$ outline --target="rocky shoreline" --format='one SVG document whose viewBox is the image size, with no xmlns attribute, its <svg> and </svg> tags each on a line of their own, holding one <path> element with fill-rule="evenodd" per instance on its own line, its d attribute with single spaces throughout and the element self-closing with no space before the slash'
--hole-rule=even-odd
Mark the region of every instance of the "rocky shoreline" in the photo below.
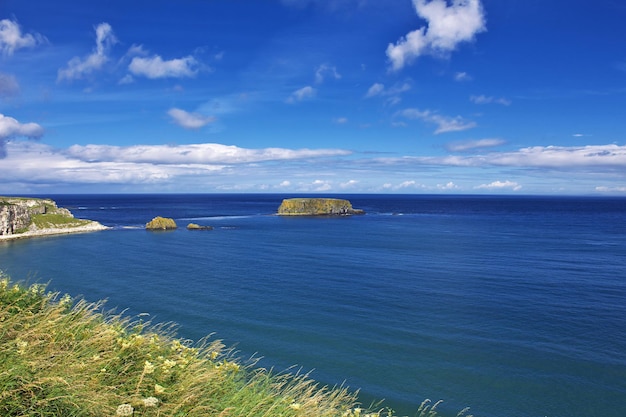
<svg viewBox="0 0 626 417">
<path fill-rule="evenodd" d="M 6 241 L 30 238 L 37 237 L 57 235 L 67 234 L 84 233 L 106 230 L 110 229 L 110 227 L 105 226 L 97 222 L 93 221 L 88 224 L 79 226 L 64 228 L 48 228 L 35 230 L 31 230 L 21 233 L 6 235 L 0 235 L 0 241 Z"/>
</svg>

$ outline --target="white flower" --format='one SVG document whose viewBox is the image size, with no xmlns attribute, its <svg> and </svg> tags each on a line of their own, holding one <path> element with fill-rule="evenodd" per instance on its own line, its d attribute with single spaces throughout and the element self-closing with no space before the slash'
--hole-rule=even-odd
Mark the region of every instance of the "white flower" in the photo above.
<svg viewBox="0 0 626 417">
<path fill-rule="evenodd" d="M 147 407 L 155 407 L 158 405 L 159 401 L 159 399 L 155 397 L 147 397 L 142 400 L 144 406 Z"/>
<path fill-rule="evenodd" d="M 130 404 L 125 403 L 118 406 L 116 411 L 116 415 L 121 416 L 132 416 L 134 409 Z"/>
</svg>

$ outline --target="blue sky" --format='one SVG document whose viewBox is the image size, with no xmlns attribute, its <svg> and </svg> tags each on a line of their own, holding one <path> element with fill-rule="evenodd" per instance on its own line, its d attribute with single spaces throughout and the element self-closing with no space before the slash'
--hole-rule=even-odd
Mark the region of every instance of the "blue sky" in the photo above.
<svg viewBox="0 0 626 417">
<path fill-rule="evenodd" d="M 626 19 L 626 4 L 617 0 L 586 1 L 526 0 L 175 0 L 86 2 L 77 0 L 1 0 L 0 5 L 0 193 L 167 192 L 378 193 L 426 193 L 626 195 Z"/>
</svg>

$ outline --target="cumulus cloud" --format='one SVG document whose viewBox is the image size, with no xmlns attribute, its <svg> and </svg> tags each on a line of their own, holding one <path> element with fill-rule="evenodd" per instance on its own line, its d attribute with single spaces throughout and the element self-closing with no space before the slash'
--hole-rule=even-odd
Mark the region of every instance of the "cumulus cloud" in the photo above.
<svg viewBox="0 0 626 417">
<path fill-rule="evenodd" d="M 474 150 L 499 146 L 504 144 L 506 142 L 502 139 L 496 138 L 488 138 L 484 139 L 474 140 L 458 141 L 449 143 L 445 145 L 446 150 L 453 152 L 465 152 Z"/>
<path fill-rule="evenodd" d="M 13 97 L 18 95 L 20 90 L 19 84 L 14 76 L 9 74 L 0 73 L 0 98 L 8 98 Z"/>
<path fill-rule="evenodd" d="M 486 189 L 493 190 L 504 189 L 508 188 L 517 191 L 523 187 L 516 182 L 506 180 L 508 181 L 495 181 L 491 183 L 487 184 L 482 184 L 474 188 L 477 189 Z"/>
<path fill-rule="evenodd" d="M 190 113 L 178 108 L 172 108 L 168 111 L 168 115 L 173 119 L 175 123 L 186 129 L 198 129 L 210 123 L 214 122 L 216 118 L 212 116 L 206 116 L 196 113 Z"/>
<path fill-rule="evenodd" d="M 317 69 L 315 73 L 315 80 L 316 84 L 320 84 L 324 82 L 324 80 L 328 77 L 335 79 L 340 79 L 341 77 L 337 70 L 335 66 L 333 66 L 326 64 L 321 64 Z"/>
<path fill-rule="evenodd" d="M 434 133 L 437 134 L 457 131 L 461 131 L 473 128 L 477 126 L 476 122 L 464 120 L 461 116 L 452 117 L 444 116 L 428 110 L 421 110 L 414 108 L 410 108 L 397 113 L 400 115 L 408 119 L 418 119 L 430 123 L 436 124 L 437 128 Z"/>
<path fill-rule="evenodd" d="M 34 34 L 23 34 L 19 25 L 15 20 L 4 19 L 0 21 L 0 49 L 4 55 L 12 55 L 16 50 L 24 48 L 33 47 L 45 42 L 47 40 L 41 35 L 36 33 Z"/>
<path fill-rule="evenodd" d="M 409 33 L 394 44 L 389 44 L 387 48 L 386 53 L 391 63 L 391 70 L 399 70 L 418 57 L 424 54 L 433 54 L 437 55 L 446 54 L 454 50 L 459 43 L 466 42 L 473 40 L 476 34 L 486 30 L 486 23 L 482 5 L 480 0 L 452 0 L 452 4 L 448 5 L 448 0 L 413 0 L 413 4 L 418 16 L 427 21 L 427 25 Z"/>
<path fill-rule="evenodd" d="M 291 104 L 309 99 L 314 98 L 317 92 L 312 86 L 306 86 L 302 88 L 295 91 L 288 97 L 286 101 Z"/>
<path fill-rule="evenodd" d="M 112 28 L 108 23 L 102 23 L 95 27 L 96 37 L 96 46 L 91 54 L 84 58 L 74 57 L 68 62 L 67 67 L 58 71 L 57 81 L 81 79 L 90 74 L 103 68 L 103 67 L 109 59 L 108 55 L 111 48 L 117 41 Z"/>
<path fill-rule="evenodd" d="M 199 63 L 194 57 L 190 56 L 177 59 L 165 60 L 159 55 L 155 55 L 151 57 L 134 57 L 129 65 L 129 71 L 136 76 L 143 76 L 150 79 L 169 78 L 190 78 L 195 77 L 198 72 Z"/>
<path fill-rule="evenodd" d="M 44 129 L 39 125 L 35 123 L 21 123 L 14 118 L 0 114 L 0 158 L 3 158 L 7 156 L 7 151 L 6 149 L 8 140 L 17 137 L 25 137 L 33 139 L 38 139 L 43 135 Z"/>
<path fill-rule="evenodd" d="M 32 138 L 36 139 L 42 136 L 44 132 L 43 128 L 39 125 L 35 123 L 19 123 L 16 119 L 0 114 L 0 140 L 23 136 L 24 137 Z"/>
<path fill-rule="evenodd" d="M 500 104 L 505 106 L 509 106 L 512 102 L 508 99 L 504 98 L 498 98 L 490 96 L 481 95 L 477 96 L 476 95 L 472 95 L 469 100 L 476 104 L 492 104 L 490 103 Z"/>
</svg>

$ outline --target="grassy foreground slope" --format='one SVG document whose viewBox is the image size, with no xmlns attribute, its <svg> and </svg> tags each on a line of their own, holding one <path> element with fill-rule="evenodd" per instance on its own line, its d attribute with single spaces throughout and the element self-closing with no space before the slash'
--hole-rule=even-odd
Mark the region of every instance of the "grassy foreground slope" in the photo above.
<svg viewBox="0 0 626 417">
<path fill-rule="evenodd" d="M 393 411 L 389 409 L 371 411 L 360 408 L 356 394 L 342 387 L 331 388 L 320 386 L 304 374 L 274 374 L 264 369 L 241 365 L 221 342 L 204 340 L 194 345 L 174 337 L 171 325 L 154 326 L 117 315 L 102 313 L 103 303 L 89 303 L 46 291 L 45 286 L 37 283 L 28 287 L 11 282 L 0 270 L 0 416 L 76 417 L 145 416 L 208 416 L 287 417 L 291 416 L 322 417 L 393 417 Z M 436 404 L 426 399 L 417 410 L 416 417 L 437 417 Z M 464 409 L 457 416 L 469 417 Z"/>
<path fill-rule="evenodd" d="M 218 341 L 205 341 L 195 346 L 174 337 L 167 326 L 150 326 L 115 315 L 101 314 L 102 303 L 91 304 L 46 292 L 43 285 L 19 286 L 0 273 L 0 416 L 19 416 L 354 416 L 365 415 L 366 411 L 358 408 L 355 395 L 342 388 L 331 389 L 320 387 L 304 375 L 271 374 L 267 370 L 241 366 Z M 369 415 L 388 415 L 387 411 Z"/>
</svg>

